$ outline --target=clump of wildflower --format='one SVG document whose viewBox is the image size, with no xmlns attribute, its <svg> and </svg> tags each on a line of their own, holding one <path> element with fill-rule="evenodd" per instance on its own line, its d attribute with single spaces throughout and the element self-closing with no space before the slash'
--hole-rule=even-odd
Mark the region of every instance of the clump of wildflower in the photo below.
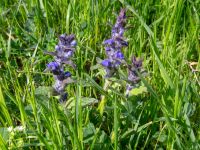
<svg viewBox="0 0 200 150">
<path fill-rule="evenodd" d="M 111 77 L 116 73 L 117 69 L 121 64 L 123 61 L 124 63 L 124 56 L 122 52 L 121 51 L 123 47 L 128 46 L 128 42 L 124 40 L 124 37 L 123 37 L 125 29 L 126 20 L 126 16 L 125 9 L 121 9 L 120 13 L 115 24 L 112 29 L 112 31 L 111 38 L 104 41 L 103 44 L 105 45 L 105 49 L 107 57 L 106 59 L 101 62 L 102 66 L 106 69 L 106 76 L 104 77 Z"/>
<path fill-rule="evenodd" d="M 54 61 L 47 64 L 47 69 L 51 71 L 53 75 L 55 80 L 55 84 L 53 86 L 54 90 L 57 95 L 60 95 L 60 102 L 64 102 L 67 98 L 67 92 L 65 92 L 65 87 L 72 81 L 71 78 L 71 73 L 68 71 L 64 71 L 64 64 L 66 64 L 71 66 L 75 69 L 75 65 L 71 59 L 71 58 L 75 51 L 75 47 L 77 44 L 74 35 L 69 35 L 63 34 L 59 36 L 59 41 L 58 45 L 55 46 L 55 52 L 44 52 L 53 56 L 55 61 Z"/>
<path fill-rule="evenodd" d="M 135 85 L 139 83 L 141 79 L 140 78 L 138 74 L 138 73 L 142 73 L 142 61 L 141 59 L 137 59 L 134 55 L 132 58 L 132 61 L 130 65 L 128 65 L 128 80 L 127 89 L 127 93 L 135 87 Z"/>
</svg>

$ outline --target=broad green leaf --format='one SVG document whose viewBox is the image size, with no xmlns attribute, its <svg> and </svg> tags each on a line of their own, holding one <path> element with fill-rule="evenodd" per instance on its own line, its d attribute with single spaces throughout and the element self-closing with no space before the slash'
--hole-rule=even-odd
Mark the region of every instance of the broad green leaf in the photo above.
<svg viewBox="0 0 200 150">
<path fill-rule="evenodd" d="M 94 137 L 96 131 L 93 123 L 90 123 L 84 128 L 83 129 L 84 134 L 83 132 L 84 135 L 84 143 L 88 143 L 92 141 Z"/>
<path fill-rule="evenodd" d="M 3 140 L 7 141 L 9 139 L 9 135 L 8 128 L 0 128 L 0 135 L 2 136 Z"/>
<path fill-rule="evenodd" d="M 141 86 L 137 88 L 133 88 L 130 92 L 130 95 L 135 95 L 135 96 L 139 95 L 143 93 L 146 93 L 147 92 L 147 88 L 145 86 Z"/>
<path fill-rule="evenodd" d="M 35 89 L 35 95 L 43 95 L 47 96 L 51 95 L 52 91 L 53 93 L 53 88 L 49 86 L 39 86 L 39 87 Z"/>
<path fill-rule="evenodd" d="M 84 97 L 82 98 L 81 99 L 81 103 L 82 107 L 84 107 L 96 104 L 97 102 L 98 104 L 98 100 L 94 98 Z M 74 98 L 72 98 L 68 100 L 66 104 L 67 108 L 71 109 L 71 108 L 75 107 L 75 102 Z"/>
</svg>

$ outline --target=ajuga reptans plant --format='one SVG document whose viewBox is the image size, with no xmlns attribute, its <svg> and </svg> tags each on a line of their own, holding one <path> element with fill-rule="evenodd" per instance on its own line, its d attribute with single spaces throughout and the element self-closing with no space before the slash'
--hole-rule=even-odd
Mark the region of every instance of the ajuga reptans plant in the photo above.
<svg viewBox="0 0 200 150">
<path fill-rule="evenodd" d="M 111 38 L 104 41 L 103 44 L 105 45 L 105 49 L 107 58 L 102 61 L 101 64 L 104 68 L 105 68 L 106 72 L 105 78 L 109 78 L 112 77 L 118 73 L 118 70 L 121 64 L 124 64 L 127 68 L 128 72 L 126 92 L 127 93 L 135 87 L 135 85 L 139 83 L 140 81 L 139 73 L 142 71 L 142 60 L 140 59 L 138 59 L 134 56 L 132 56 L 132 59 L 130 64 L 129 65 L 125 59 L 124 55 L 122 52 L 122 48 L 128 46 L 128 42 L 126 40 L 124 36 L 126 21 L 127 17 L 126 16 L 126 11 L 125 9 L 121 9 L 120 13 L 114 26 L 112 27 Z"/>
<path fill-rule="evenodd" d="M 66 101 L 68 93 L 65 91 L 65 88 L 68 84 L 72 82 L 71 78 L 71 74 L 69 71 L 65 71 L 65 65 L 68 65 L 74 68 L 76 67 L 71 58 L 73 55 L 75 51 L 75 46 L 76 48 L 77 43 L 73 34 L 71 35 L 62 34 L 59 38 L 59 42 L 58 45 L 55 46 L 55 52 L 44 52 L 47 54 L 54 56 L 54 61 L 47 64 L 47 70 L 50 70 L 54 76 L 55 82 L 53 86 L 54 92 L 55 93 L 58 95 L 60 95 L 60 102 L 62 102 Z"/>
<path fill-rule="evenodd" d="M 103 44 L 105 45 L 105 49 L 107 58 L 101 62 L 102 66 L 106 69 L 106 73 L 105 77 L 111 77 L 116 73 L 118 68 L 124 61 L 124 56 L 122 52 L 122 48 L 128 46 L 128 42 L 124 40 L 123 34 L 124 36 L 126 18 L 125 9 L 121 9 L 121 11 L 119 15 L 115 24 L 112 29 L 111 38 L 104 41 Z"/>
</svg>

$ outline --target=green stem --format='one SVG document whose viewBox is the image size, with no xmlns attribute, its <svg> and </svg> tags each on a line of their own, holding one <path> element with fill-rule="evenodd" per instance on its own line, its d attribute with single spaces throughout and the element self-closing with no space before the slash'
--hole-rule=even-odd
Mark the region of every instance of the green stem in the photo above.
<svg viewBox="0 0 200 150">
<path fill-rule="evenodd" d="M 99 110 L 101 115 L 103 115 L 104 108 L 107 100 L 105 97 L 105 95 L 102 95 L 101 98 L 100 105 L 99 103 L 98 110 Z M 107 91 L 109 86 L 110 86 L 112 82 L 108 80 L 105 80 L 105 83 L 103 88 L 105 92 L 106 91 Z"/>
</svg>

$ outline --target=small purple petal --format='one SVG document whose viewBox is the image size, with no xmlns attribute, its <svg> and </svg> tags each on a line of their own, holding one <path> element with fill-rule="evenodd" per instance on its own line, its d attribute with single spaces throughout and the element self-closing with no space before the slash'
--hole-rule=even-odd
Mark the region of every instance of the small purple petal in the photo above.
<svg viewBox="0 0 200 150">
<path fill-rule="evenodd" d="M 73 47 L 75 47 L 77 44 L 78 43 L 74 40 L 69 44 Z"/>
<path fill-rule="evenodd" d="M 116 69 L 119 65 L 120 67 L 121 62 L 120 61 L 116 61 L 114 64 L 114 65 Z"/>
<path fill-rule="evenodd" d="M 65 38 L 66 36 L 66 34 L 62 34 L 61 33 L 60 38 Z"/>
<path fill-rule="evenodd" d="M 105 47 L 106 52 L 107 51 L 110 51 L 112 49 L 109 47 Z"/>
<path fill-rule="evenodd" d="M 124 40 L 120 37 L 117 37 L 116 40 L 118 44 L 124 46 L 128 46 L 128 42 Z"/>
<path fill-rule="evenodd" d="M 121 51 L 117 51 L 115 55 L 116 58 L 120 59 L 124 59 L 124 56 L 122 52 Z"/>
<path fill-rule="evenodd" d="M 121 44 L 124 46 L 128 46 L 128 42 L 127 41 L 123 41 Z"/>
<path fill-rule="evenodd" d="M 66 72 L 65 73 L 65 77 L 71 77 L 71 73 L 68 71 Z"/>
<path fill-rule="evenodd" d="M 137 69 L 141 68 L 142 66 L 142 60 L 140 59 L 136 60 L 138 59 L 134 56 L 133 55 L 132 61 L 132 65 Z"/>
<path fill-rule="evenodd" d="M 100 63 L 105 67 L 112 67 L 112 64 L 110 60 L 106 59 L 107 60 L 104 60 Z"/>
<path fill-rule="evenodd" d="M 61 71 L 59 64 L 56 62 L 49 62 L 51 63 L 47 64 L 47 68 L 52 71 L 52 72 L 54 75 L 58 75 L 62 73 L 62 69 Z"/>
<path fill-rule="evenodd" d="M 69 51 L 65 53 L 64 56 L 66 58 L 68 58 L 72 56 L 73 55 L 73 51 Z"/>
<path fill-rule="evenodd" d="M 105 40 L 103 44 L 110 45 L 112 45 L 116 42 L 112 39 L 107 39 L 109 40 Z"/>
<path fill-rule="evenodd" d="M 64 72 L 62 72 L 58 75 L 56 75 L 55 79 L 61 81 L 63 81 L 65 79 L 65 75 Z"/>
<path fill-rule="evenodd" d="M 117 29 L 118 28 L 114 27 L 112 29 L 112 34 L 116 34 L 117 33 Z"/>
<path fill-rule="evenodd" d="M 59 51 L 60 50 L 60 46 L 56 45 L 55 48 L 56 51 Z"/>
<path fill-rule="evenodd" d="M 59 67 L 58 63 L 56 62 L 49 62 L 51 63 L 47 64 L 47 67 L 52 70 L 58 69 Z"/>
<path fill-rule="evenodd" d="M 122 36 L 123 36 L 124 32 L 124 28 L 120 28 L 119 31 L 119 35 Z"/>
</svg>

